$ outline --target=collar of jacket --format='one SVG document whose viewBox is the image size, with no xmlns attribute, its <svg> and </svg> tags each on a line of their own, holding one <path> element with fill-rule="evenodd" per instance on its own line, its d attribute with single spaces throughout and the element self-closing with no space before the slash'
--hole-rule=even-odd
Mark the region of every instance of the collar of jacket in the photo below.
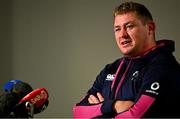
<svg viewBox="0 0 180 119">
<path fill-rule="evenodd" d="M 163 40 L 156 41 L 156 44 L 158 44 L 154 47 L 153 47 L 145 52 L 141 54 L 137 55 L 139 56 L 131 57 L 125 57 L 123 58 L 127 61 L 132 60 L 147 59 L 148 59 L 155 56 L 160 53 L 164 53 L 171 54 L 175 51 L 174 45 L 175 45 L 174 41 L 170 40 L 163 39 Z"/>
</svg>

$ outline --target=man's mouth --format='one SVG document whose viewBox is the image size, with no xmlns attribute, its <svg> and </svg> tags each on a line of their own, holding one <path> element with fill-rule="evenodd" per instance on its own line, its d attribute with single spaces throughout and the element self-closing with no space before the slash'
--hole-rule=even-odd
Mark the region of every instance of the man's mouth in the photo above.
<svg viewBox="0 0 180 119">
<path fill-rule="evenodd" d="M 130 39 L 127 39 L 123 41 L 122 40 L 121 45 L 126 45 L 132 42 Z"/>
</svg>

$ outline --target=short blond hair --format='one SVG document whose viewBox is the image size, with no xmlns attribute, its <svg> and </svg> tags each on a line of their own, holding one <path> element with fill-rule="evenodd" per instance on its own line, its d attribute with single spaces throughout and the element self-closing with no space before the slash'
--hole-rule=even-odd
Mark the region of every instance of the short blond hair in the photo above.
<svg viewBox="0 0 180 119">
<path fill-rule="evenodd" d="M 153 21 L 153 20 L 152 16 L 150 12 L 144 5 L 134 2 L 130 1 L 131 2 L 126 2 L 122 3 L 118 6 L 115 8 L 113 15 L 114 17 L 118 15 L 124 14 L 132 12 L 134 13 L 143 20 L 144 24 L 145 23 L 148 21 Z"/>
</svg>

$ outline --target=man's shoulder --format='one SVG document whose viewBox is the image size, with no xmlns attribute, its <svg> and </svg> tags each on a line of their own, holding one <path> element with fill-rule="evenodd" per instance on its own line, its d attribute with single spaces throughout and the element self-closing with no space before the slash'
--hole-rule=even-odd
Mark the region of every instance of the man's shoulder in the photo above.
<svg viewBox="0 0 180 119">
<path fill-rule="evenodd" d="M 177 61 L 173 54 L 162 54 L 164 53 L 157 55 L 148 60 L 149 62 L 148 61 L 148 66 L 153 67 L 154 67 L 158 70 L 174 70 L 172 71 L 176 70 L 179 71 L 180 74 L 180 65 Z"/>
<path fill-rule="evenodd" d="M 154 63 L 152 62 L 157 62 L 161 63 L 166 62 L 174 62 L 175 61 L 175 57 L 174 57 L 173 53 L 167 52 L 162 51 L 162 50 L 157 48 L 157 49 L 152 51 L 145 55 L 140 58 L 141 59 L 146 59 L 144 60 Z"/>
</svg>

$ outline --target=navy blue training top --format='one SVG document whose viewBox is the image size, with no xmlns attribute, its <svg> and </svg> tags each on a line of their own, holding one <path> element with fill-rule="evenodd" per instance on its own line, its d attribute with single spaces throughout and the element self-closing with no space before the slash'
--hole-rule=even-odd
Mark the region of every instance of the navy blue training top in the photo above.
<svg viewBox="0 0 180 119">
<path fill-rule="evenodd" d="M 161 40 L 157 42 L 157 46 L 151 49 L 147 52 L 139 56 L 133 58 L 129 58 L 123 57 L 110 64 L 106 65 L 104 69 L 100 73 L 97 77 L 93 85 L 89 90 L 84 98 L 78 103 L 76 105 L 73 110 L 75 117 L 85 117 L 89 118 L 98 117 L 108 117 L 117 118 L 128 117 L 133 118 L 146 117 L 150 118 L 155 117 L 180 117 L 179 110 L 176 108 L 180 107 L 179 94 L 180 96 L 180 65 L 176 60 L 172 53 L 174 50 L 174 42 L 169 40 Z M 117 114 L 113 109 L 113 105 L 116 100 L 130 100 L 134 102 L 134 105 L 129 109 L 123 112 Z M 88 103 L 88 99 L 89 95 L 96 95 L 97 92 L 100 92 L 104 98 L 103 102 L 95 105 Z M 92 114 L 93 110 L 95 112 Z"/>
</svg>

